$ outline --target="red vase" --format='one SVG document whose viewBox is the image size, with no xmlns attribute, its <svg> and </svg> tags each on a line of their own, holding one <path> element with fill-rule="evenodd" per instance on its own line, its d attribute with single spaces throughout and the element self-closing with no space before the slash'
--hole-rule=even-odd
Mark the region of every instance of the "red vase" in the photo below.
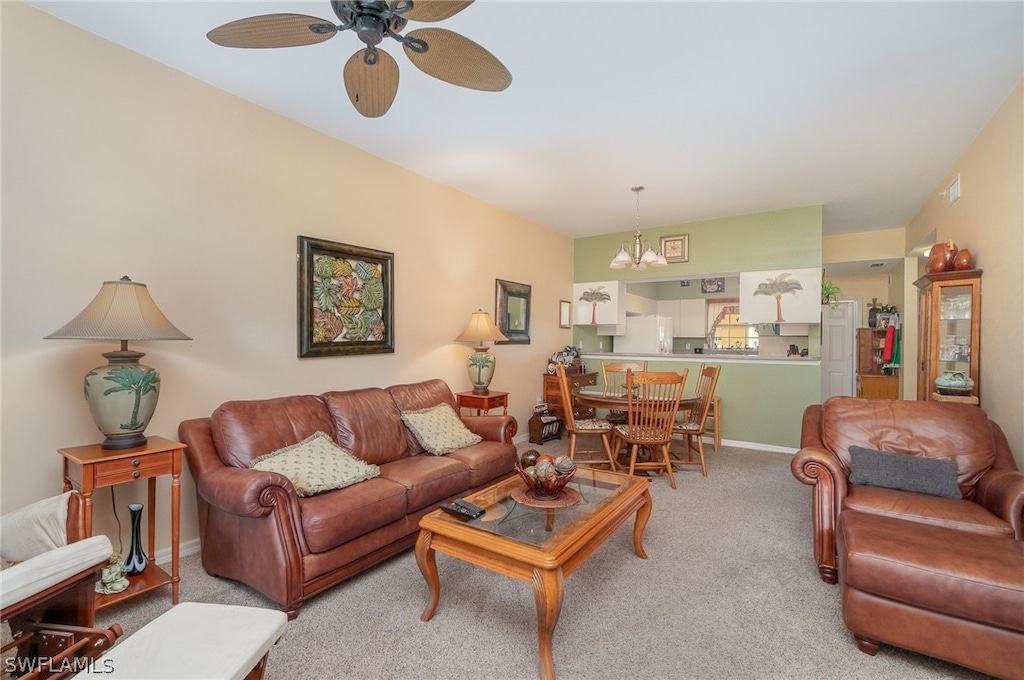
<svg viewBox="0 0 1024 680">
<path fill-rule="evenodd" d="M 974 261 L 971 252 L 967 249 L 960 249 L 956 254 L 953 261 L 953 269 L 957 271 L 970 270 L 974 268 Z"/>
</svg>

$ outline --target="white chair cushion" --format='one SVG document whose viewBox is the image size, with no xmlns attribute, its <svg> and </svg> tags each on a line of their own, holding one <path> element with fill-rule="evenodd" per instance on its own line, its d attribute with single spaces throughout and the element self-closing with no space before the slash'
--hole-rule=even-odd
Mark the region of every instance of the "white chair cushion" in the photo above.
<svg viewBox="0 0 1024 680">
<path fill-rule="evenodd" d="M 19 563 L 0 572 L 0 608 L 4 609 L 63 581 L 88 568 L 107 563 L 112 553 L 112 546 L 107 536 L 99 535 L 56 548 Z"/>
<path fill-rule="evenodd" d="M 576 430 L 589 430 L 598 431 L 603 430 L 610 431 L 612 428 L 612 424 L 603 419 L 579 419 L 575 421 Z"/>
<path fill-rule="evenodd" d="M 0 556 L 11 562 L 23 562 L 43 553 L 67 544 L 66 529 L 68 500 L 72 491 L 60 495 L 46 498 L 3 515 L 0 519 Z"/>
<path fill-rule="evenodd" d="M 693 431 L 697 431 L 701 429 L 700 424 L 693 422 L 676 422 L 673 428 L 674 431 L 685 432 Z"/>
<path fill-rule="evenodd" d="M 134 633 L 124 638 L 83 673 L 74 678 L 91 678 L 149 680 L 173 678 L 179 680 L 224 680 L 245 678 L 283 634 L 287 623 L 287 614 L 277 610 L 229 605 L 187 602 L 175 606 Z"/>
</svg>

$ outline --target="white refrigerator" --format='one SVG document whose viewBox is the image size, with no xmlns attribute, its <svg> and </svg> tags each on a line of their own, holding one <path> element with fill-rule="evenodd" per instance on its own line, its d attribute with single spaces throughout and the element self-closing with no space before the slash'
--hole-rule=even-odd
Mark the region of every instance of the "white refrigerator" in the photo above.
<svg viewBox="0 0 1024 680">
<path fill-rule="evenodd" d="M 613 349 L 615 353 L 649 354 L 660 354 L 671 353 L 673 336 L 673 321 L 671 317 L 654 315 L 628 317 L 626 321 L 626 334 L 622 336 L 615 336 Z"/>
</svg>

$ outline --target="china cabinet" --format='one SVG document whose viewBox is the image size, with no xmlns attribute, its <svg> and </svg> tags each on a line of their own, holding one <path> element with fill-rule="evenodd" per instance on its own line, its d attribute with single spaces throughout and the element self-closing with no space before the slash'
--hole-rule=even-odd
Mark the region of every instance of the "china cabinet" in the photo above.
<svg viewBox="0 0 1024 680">
<path fill-rule="evenodd" d="M 982 269 L 925 274 L 913 284 L 919 289 L 919 356 L 917 396 L 919 400 L 935 400 L 940 395 L 936 387 L 936 379 L 945 374 L 960 374 L 963 381 L 969 379 L 970 393 L 954 395 L 969 398 L 975 403 L 980 394 L 980 361 L 981 283 Z"/>
</svg>

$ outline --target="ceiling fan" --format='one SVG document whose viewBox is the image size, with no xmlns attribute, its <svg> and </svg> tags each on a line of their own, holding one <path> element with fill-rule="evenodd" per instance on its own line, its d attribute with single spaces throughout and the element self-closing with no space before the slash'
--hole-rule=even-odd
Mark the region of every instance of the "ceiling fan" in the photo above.
<svg viewBox="0 0 1024 680">
<path fill-rule="evenodd" d="M 273 48 L 309 45 L 326 41 L 341 31 L 352 30 L 366 46 L 350 57 L 344 68 L 344 80 L 347 93 L 356 110 L 365 117 L 380 117 L 388 111 L 397 94 L 399 75 L 397 61 L 377 46 L 387 37 L 401 44 L 413 65 L 429 75 L 457 86 L 486 91 L 500 91 L 508 88 L 512 78 L 506 67 L 483 47 L 455 32 L 440 28 L 423 28 L 400 34 L 409 21 L 436 22 L 449 18 L 472 4 L 473 0 L 330 0 L 331 7 L 341 23 L 301 14 L 282 13 L 253 16 L 227 23 L 212 30 L 207 34 L 208 39 L 220 46 L 242 48 Z"/>
</svg>

